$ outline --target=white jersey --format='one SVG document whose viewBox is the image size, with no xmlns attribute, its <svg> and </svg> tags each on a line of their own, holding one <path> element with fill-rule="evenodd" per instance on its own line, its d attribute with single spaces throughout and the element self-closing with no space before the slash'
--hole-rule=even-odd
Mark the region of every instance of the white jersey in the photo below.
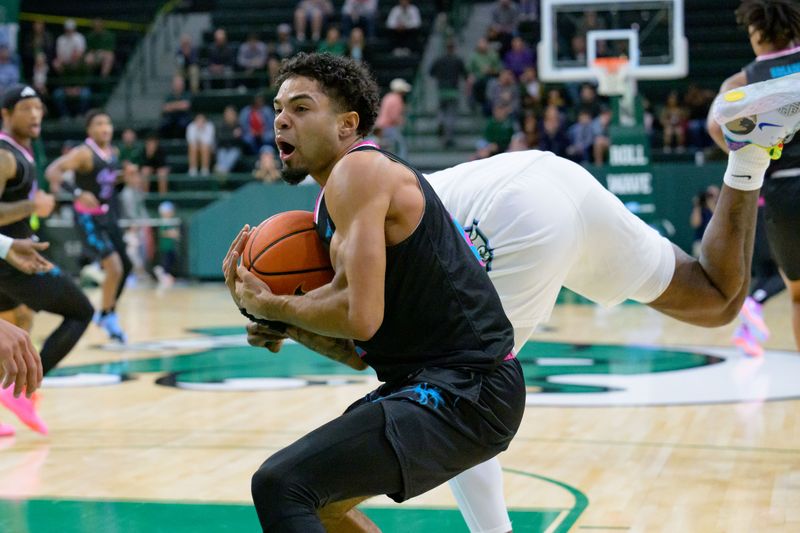
<svg viewBox="0 0 800 533">
<path fill-rule="evenodd" d="M 534 150 L 501 154 L 490 158 L 466 163 L 426 176 L 450 213 L 463 226 L 487 264 L 487 269 L 515 331 L 515 348 L 519 350 L 539 323 L 549 318 L 562 285 L 603 306 L 615 305 L 627 299 L 648 303 L 660 296 L 670 283 L 675 270 L 675 256 L 672 244 L 630 212 L 583 167 L 553 154 Z"/>
</svg>

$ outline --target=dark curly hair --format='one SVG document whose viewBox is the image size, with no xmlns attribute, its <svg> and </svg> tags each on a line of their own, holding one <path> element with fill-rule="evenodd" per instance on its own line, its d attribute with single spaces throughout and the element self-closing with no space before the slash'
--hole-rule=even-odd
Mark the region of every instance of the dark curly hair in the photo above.
<svg viewBox="0 0 800 533">
<path fill-rule="evenodd" d="M 751 26 L 757 31 L 761 32 L 761 42 L 766 41 L 772 43 L 779 49 L 785 48 L 793 41 L 800 40 L 800 2 L 796 0 L 743 0 L 741 4 L 736 11 L 737 23 L 747 28 Z"/>
<path fill-rule="evenodd" d="M 299 53 L 282 63 L 276 81 L 278 86 L 289 78 L 300 76 L 315 80 L 319 83 L 324 93 L 332 100 L 340 111 L 355 111 L 359 116 L 358 133 L 362 136 L 368 135 L 374 126 L 379 106 L 379 91 L 378 86 L 372 74 L 364 65 L 349 58 L 323 53 Z"/>
</svg>

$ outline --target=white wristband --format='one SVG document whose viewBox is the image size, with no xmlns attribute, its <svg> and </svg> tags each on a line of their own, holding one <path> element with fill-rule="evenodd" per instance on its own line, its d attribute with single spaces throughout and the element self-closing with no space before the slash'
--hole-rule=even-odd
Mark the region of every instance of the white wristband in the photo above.
<svg viewBox="0 0 800 533">
<path fill-rule="evenodd" d="M 766 150 L 758 146 L 751 145 L 729 153 L 728 165 L 724 175 L 724 183 L 732 188 L 745 191 L 751 191 L 760 189 L 763 183 L 766 171 L 771 161 L 770 157 Z"/>
<path fill-rule="evenodd" d="M 14 239 L 5 235 L 0 234 L 0 259 L 5 259 L 7 256 L 13 243 Z"/>
</svg>

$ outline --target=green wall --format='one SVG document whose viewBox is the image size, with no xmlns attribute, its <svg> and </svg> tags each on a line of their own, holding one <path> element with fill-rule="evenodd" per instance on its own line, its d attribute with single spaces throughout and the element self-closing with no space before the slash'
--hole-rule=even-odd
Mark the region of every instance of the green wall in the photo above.
<svg viewBox="0 0 800 533">
<path fill-rule="evenodd" d="M 301 210 L 312 211 L 319 189 L 316 185 L 308 186 L 290 186 L 282 183 L 266 185 L 255 181 L 242 187 L 229 196 L 210 205 L 194 214 L 189 221 L 189 273 L 191 277 L 202 279 L 222 279 L 221 264 L 232 241 L 245 224 L 255 226 L 265 219 L 277 213 L 290 210 Z"/>
<path fill-rule="evenodd" d="M 189 221 L 189 272 L 192 277 L 202 279 L 221 279 L 221 264 L 230 243 L 244 224 L 256 225 L 273 214 L 293 209 L 312 210 L 319 190 L 316 186 L 290 186 L 283 184 L 271 184 L 251 183 L 239 189 L 230 196 L 215 203 L 196 213 Z M 655 211 L 644 218 L 674 242 L 688 252 L 691 248 L 693 232 L 689 224 L 693 196 L 710 184 L 721 185 L 725 165 L 721 163 L 712 163 L 701 166 L 688 164 L 653 165 L 646 175 L 638 177 L 626 194 L 621 192 L 617 195 L 626 203 L 634 202 L 640 205 L 653 204 Z M 588 169 L 606 186 L 608 174 L 620 174 L 619 168 L 596 167 Z"/>
</svg>

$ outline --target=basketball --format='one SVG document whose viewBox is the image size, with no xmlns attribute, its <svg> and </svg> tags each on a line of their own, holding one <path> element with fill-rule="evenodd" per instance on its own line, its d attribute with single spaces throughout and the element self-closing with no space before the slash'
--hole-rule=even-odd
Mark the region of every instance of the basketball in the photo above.
<svg viewBox="0 0 800 533">
<path fill-rule="evenodd" d="M 305 211 L 288 211 L 270 217 L 253 230 L 245 246 L 243 257 L 244 266 L 268 285 L 275 294 L 304 294 L 331 281 L 334 274 L 328 252 L 317 235 L 312 213 Z"/>
</svg>

